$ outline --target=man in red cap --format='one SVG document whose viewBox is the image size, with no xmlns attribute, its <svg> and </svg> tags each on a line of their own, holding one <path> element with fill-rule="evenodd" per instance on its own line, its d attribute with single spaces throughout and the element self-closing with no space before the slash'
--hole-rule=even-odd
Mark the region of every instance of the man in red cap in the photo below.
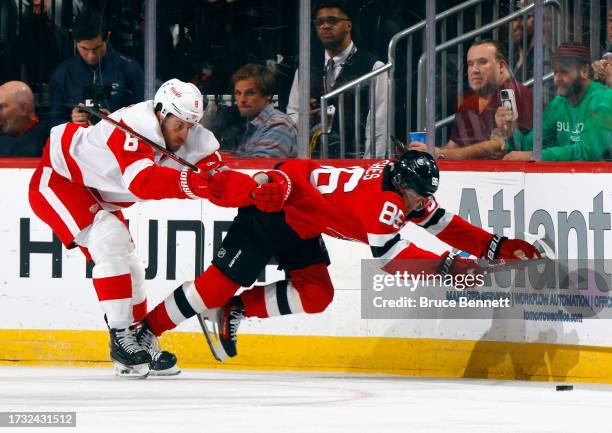
<svg viewBox="0 0 612 433">
<path fill-rule="evenodd" d="M 582 44 L 564 43 L 557 48 L 552 59 L 554 75 L 554 83 L 557 95 L 544 110 L 542 128 L 542 160 L 547 161 L 596 161 L 610 158 L 612 151 L 612 90 L 591 79 L 589 47 Z M 506 143 L 506 149 L 510 152 L 503 158 L 510 160 L 528 160 L 532 159 L 533 137 L 533 130 L 528 134 L 523 134 L 516 130 L 512 131 L 510 118 L 499 119 L 500 115 L 496 120 L 498 128 L 513 132 Z"/>
</svg>

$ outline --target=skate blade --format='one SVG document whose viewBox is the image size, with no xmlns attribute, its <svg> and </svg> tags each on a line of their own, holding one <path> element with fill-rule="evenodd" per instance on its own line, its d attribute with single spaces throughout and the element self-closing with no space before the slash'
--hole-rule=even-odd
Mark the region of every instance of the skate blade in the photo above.
<svg viewBox="0 0 612 433">
<path fill-rule="evenodd" d="M 147 364 L 141 364 L 130 366 L 125 365 L 116 361 L 113 361 L 115 374 L 118 377 L 129 379 L 143 379 L 147 378 L 150 372 L 149 365 Z"/>
<path fill-rule="evenodd" d="M 176 365 L 168 369 L 162 370 L 149 369 L 149 375 L 152 376 L 160 377 L 169 376 L 175 376 L 180 374 L 181 373 L 181 369 Z"/>
<path fill-rule="evenodd" d="M 223 362 L 229 357 L 218 338 L 219 333 L 218 332 L 217 321 L 205 316 L 205 312 L 197 315 L 198 319 L 207 342 L 212 354 L 217 361 Z"/>
</svg>

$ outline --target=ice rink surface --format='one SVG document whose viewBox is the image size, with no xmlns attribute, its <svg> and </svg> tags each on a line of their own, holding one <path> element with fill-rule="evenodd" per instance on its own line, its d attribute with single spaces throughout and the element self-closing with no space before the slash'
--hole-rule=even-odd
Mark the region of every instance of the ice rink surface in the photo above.
<svg viewBox="0 0 612 433">
<path fill-rule="evenodd" d="M 388 376 L 309 373 L 271 373 L 218 370 L 187 370 L 174 378 L 149 378 L 145 380 L 124 380 L 114 377 L 111 368 L 12 367 L 0 367 L 0 411 L 77 411 L 77 428 L 52 428 L 52 432 L 173 432 L 324 433 L 393 433 L 397 432 L 492 433 L 546 432 L 557 433 L 584 432 L 612 432 L 609 416 L 612 409 L 612 385 L 574 384 L 574 391 L 555 391 L 555 383 L 506 381 L 429 379 Z M 17 428 L 17 432 L 46 430 L 39 428 Z"/>
</svg>

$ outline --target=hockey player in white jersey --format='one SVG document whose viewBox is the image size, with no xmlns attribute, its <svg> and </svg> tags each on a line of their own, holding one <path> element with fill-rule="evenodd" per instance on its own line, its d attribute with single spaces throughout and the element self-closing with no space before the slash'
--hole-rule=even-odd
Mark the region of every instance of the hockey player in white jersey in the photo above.
<svg viewBox="0 0 612 433">
<path fill-rule="evenodd" d="M 281 198 L 274 183 L 260 186 L 248 176 L 222 167 L 219 144 L 211 132 L 198 124 L 203 114 L 203 98 L 198 89 L 192 84 L 173 79 L 161 85 L 154 98 L 119 110 L 111 114 L 112 119 L 197 166 L 200 172 L 181 167 L 173 160 L 109 122 L 103 121 L 92 127 L 71 123 L 59 125 L 52 129 L 40 163 L 30 182 L 29 201 L 34 213 L 49 226 L 67 248 L 80 247 L 87 258 L 94 262 L 93 284 L 110 329 L 110 354 L 118 376 L 145 378 L 148 374 L 171 375 L 180 373 L 174 354 L 161 350 L 146 321 L 140 322 L 147 312 L 143 265 L 136 255 L 131 237 L 121 210 L 138 201 L 169 198 L 192 199 L 205 198 L 218 205 L 232 207 L 254 205 L 263 210 L 276 210 L 280 205 Z"/>
</svg>

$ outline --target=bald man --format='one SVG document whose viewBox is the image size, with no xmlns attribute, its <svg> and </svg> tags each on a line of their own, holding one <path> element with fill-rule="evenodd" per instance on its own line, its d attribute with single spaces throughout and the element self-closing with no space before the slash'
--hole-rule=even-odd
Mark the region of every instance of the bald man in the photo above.
<svg viewBox="0 0 612 433">
<path fill-rule="evenodd" d="M 0 86 L 0 157 L 9 157 L 13 156 L 34 157 L 40 156 L 49 134 L 49 128 L 45 125 L 40 123 L 34 111 L 34 101 L 32 91 L 26 83 L 18 81 L 10 81 Z"/>
</svg>

